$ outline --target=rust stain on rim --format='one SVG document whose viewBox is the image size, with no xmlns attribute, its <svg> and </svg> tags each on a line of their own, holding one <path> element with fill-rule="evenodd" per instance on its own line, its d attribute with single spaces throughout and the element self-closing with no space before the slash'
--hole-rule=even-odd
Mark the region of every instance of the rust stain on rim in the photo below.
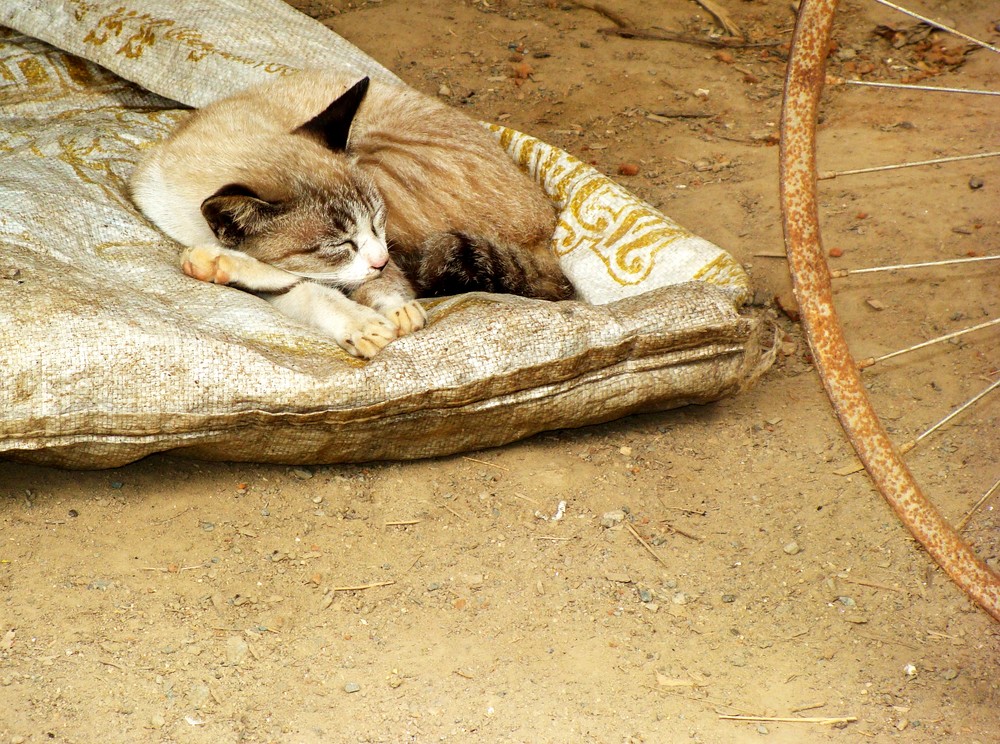
<svg viewBox="0 0 1000 744">
<path fill-rule="evenodd" d="M 970 598 L 1000 622 L 1000 577 L 984 564 L 924 495 L 881 424 L 865 392 L 857 365 L 849 350 L 833 304 L 830 276 L 823 252 L 816 200 L 816 123 L 836 0 L 802 0 L 795 28 L 784 91 L 780 149 L 780 184 L 784 234 L 794 292 L 800 307 L 802 322 L 820 376 L 844 431 L 879 491 L 914 537 Z"/>
</svg>

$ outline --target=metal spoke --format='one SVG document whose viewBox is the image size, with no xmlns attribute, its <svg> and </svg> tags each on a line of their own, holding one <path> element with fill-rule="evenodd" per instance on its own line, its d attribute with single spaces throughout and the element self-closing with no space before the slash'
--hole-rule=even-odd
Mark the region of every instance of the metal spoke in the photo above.
<svg viewBox="0 0 1000 744">
<path fill-rule="evenodd" d="M 964 155 L 909 162 L 842 171 L 827 171 L 819 173 L 818 180 L 828 180 L 841 176 L 899 169 L 904 168 L 968 160 L 988 158 L 1000 156 L 1000 151 L 974 154 Z"/>
<path fill-rule="evenodd" d="M 1000 255 L 991 255 L 956 259 L 949 259 L 937 261 L 890 265 L 857 269 L 839 269 L 831 272 L 831 278 L 841 278 L 853 275 L 910 269 L 942 266 L 994 260 L 1000 259 Z"/>
<path fill-rule="evenodd" d="M 1000 317 L 980 324 L 934 338 L 903 349 L 898 350 L 878 357 L 869 357 L 858 361 L 858 365 L 859 369 L 866 369 L 878 363 L 906 353 L 916 351 L 934 344 L 950 340 L 981 329 L 995 325 L 1000 324 Z"/>
<path fill-rule="evenodd" d="M 981 89 L 971 89 L 898 83 L 872 81 L 854 80 L 843 80 L 836 83 L 840 84 L 884 88 L 938 92 L 995 96 L 1000 96 L 1000 91 Z"/>
<path fill-rule="evenodd" d="M 915 18 L 936 28 L 949 32 L 974 44 L 990 50 L 1000 54 L 1000 49 L 988 43 L 975 38 L 948 26 L 888 1 L 889 0 L 874 0 L 881 4 Z"/>
</svg>

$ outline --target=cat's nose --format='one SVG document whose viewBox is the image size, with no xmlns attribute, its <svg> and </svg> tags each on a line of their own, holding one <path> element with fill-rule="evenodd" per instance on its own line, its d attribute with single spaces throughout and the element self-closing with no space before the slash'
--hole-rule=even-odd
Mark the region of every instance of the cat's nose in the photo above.
<svg viewBox="0 0 1000 744">
<path fill-rule="evenodd" d="M 373 260 L 370 263 L 372 269 L 380 271 L 387 265 L 388 261 L 388 256 L 384 257 L 386 258 L 381 258 Z"/>
</svg>

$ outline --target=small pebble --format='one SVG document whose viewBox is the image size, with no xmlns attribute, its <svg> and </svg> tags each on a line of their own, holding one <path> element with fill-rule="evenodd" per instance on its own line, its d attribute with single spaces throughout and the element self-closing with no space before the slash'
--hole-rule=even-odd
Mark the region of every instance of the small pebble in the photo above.
<svg viewBox="0 0 1000 744">
<path fill-rule="evenodd" d="M 513 65 L 513 75 L 515 79 L 523 80 L 529 78 L 534 72 L 532 66 L 525 62 L 520 62 Z"/>
<path fill-rule="evenodd" d="M 629 176 L 637 176 L 640 170 L 638 165 L 634 163 L 623 163 L 618 166 L 618 175 Z"/>
<path fill-rule="evenodd" d="M 215 529 L 215 524 L 211 522 L 201 521 L 200 526 L 203 531 L 210 532 Z"/>
<path fill-rule="evenodd" d="M 349 682 L 344 685 L 344 691 L 348 693 L 356 693 L 361 689 L 359 684 L 354 682 Z"/>
<path fill-rule="evenodd" d="M 225 653 L 227 662 L 231 665 L 239 665 L 245 658 L 249 651 L 249 646 L 240 636 L 232 636 L 227 640 Z"/>
<path fill-rule="evenodd" d="M 759 734 L 764 735 L 766 735 L 770 732 L 764 724 L 759 724 L 756 729 Z"/>
<path fill-rule="evenodd" d="M 71 518 L 75 518 L 79 516 L 79 512 L 75 509 L 70 509 L 68 512 L 68 516 Z"/>
<path fill-rule="evenodd" d="M 119 481 L 115 481 L 110 484 L 110 485 L 112 489 L 119 490 L 123 488 L 124 483 Z"/>
<path fill-rule="evenodd" d="M 724 603 L 731 603 L 735 602 L 736 597 L 732 594 L 723 594 L 720 600 Z"/>
<path fill-rule="evenodd" d="M 442 97 L 449 97 L 452 95 L 452 91 L 450 87 L 446 84 L 442 84 L 439 88 L 438 95 Z"/>
<path fill-rule="evenodd" d="M 603 514 L 601 521 L 601 525 L 606 528 L 612 528 L 622 523 L 625 518 L 625 512 L 621 509 L 617 510 L 609 511 Z"/>
<path fill-rule="evenodd" d="M 310 470 L 303 468 L 294 468 L 292 471 L 292 475 L 297 478 L 301 480 L 307 480 L 312 478 L 314 474 Z"/>
<path fill-rule="evenodd" d="M 959 673 L 958 671 L 952 668 L 949 668 L 942 671 L 939 675 L 945 680 L 950 681 L 956 679 Z"/>
<path fill-rule="evenodd" d="M 984 182 L 982 178 L 978 177 L 971 177 L 968 182 L 969 188 L 975 190 L 980 189 L 984 186 Z"/>
<path fill-rule="evenodd" d="M 846 596 L 840 596 L 838 599 L 841 604 L 847 607 L 855 607 L 856 603 L 854 599 L 850 597 Z"/>
<path fill-rule="evenodd" d="M 605 574 L 605 578 L 610 581 L 617 583 L 631 583 L 632 579 L 627 573 L 621 572 L 609 572 Z"/>
<path fill-rule="evenodd" d="M 796 555 L 802 550 L 796 541 L 791 541 L 783 547 L 783 551 L 789 555 Z"/>
<path fill-rule="evenodd" d="M 653 596 L 651 590 L 647 588 L 643 588 L 639 590 L 639 595 L 640 601 L 644 603 L 648 603 L 652 601 Z"/>
<path fill-rule="evenodd" d="M 161 713 L 156 713 L 151 716 L 150 721 L 150 727 L 154 729 L 160 729 L 164 726 L 166 722 L 164 717 Z"/>
</svg>

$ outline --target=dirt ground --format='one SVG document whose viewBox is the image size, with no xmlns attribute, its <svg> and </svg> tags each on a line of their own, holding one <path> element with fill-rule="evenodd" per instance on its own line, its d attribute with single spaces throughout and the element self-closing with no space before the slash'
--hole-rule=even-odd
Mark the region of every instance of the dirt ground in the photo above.
<svg viewBox="0 0 1000 744">
<path fill-rule="evenodd" d="M 508 447 L 429 461 L 307 468 L 206 463 L 159 456 L 113 471 L 71 473 L 0 462 L 0 742 L 736 742 L 1000 742 L 1000 627 L 964 597 L 901 527 L 864 474 L 835 475 L 852 458 L 813 369 L 798 323 L 775 312 L 785 336 L 780 361 L 753 390 L 716 404 L 634 417 L 598 427 L 548 433 Z M 556 144 L 613 175 L 625 163 L 640 171 L 619 180 L 679 222 L 728 249 L 752 271 L 760 305 L 789 292 L 777 197 L 777 132 L 784 64 L 794 18 L 788 2 L 721 1 L 751 40 L 778 45 L 730 48 L 604 35 L 609 18 L 558 0 L 296 2 L 423 91 Z M 1000 162 L 994 159 L 837 178 L 821 183 L 825 239 L 835 269 L 996 253 L 1000 240 Z M 819 169 L 836 170 L 997 149 L 1000 127 L 996 98 L 833 87 L 824 105 Z M 978 265 L 837 279 L 839 308 L 857 356 L 877 355 L 1000 315 L 998 268 Z M 848 1 L 840 13 L 830 71 L 834 76 L 984 88 L 999 79 L 1000 61 L 986 49 L 962 55 L 959 42 L 914 31 L 915 21 L 876 4 Z M 878 365 L 865 374 L 878 410 L 897 441 L 908 441 L 1000 375 L 1000 336 L 993 329 Z M 995 395 L 923 442 L 907 459 L 947 518 L 959 520 L 998 478 L 1000 399 Z M 693 1 L 607 2 L 640 27 L 672 28 L 702 39 L 718 32 L 712 19 Z M 1000 9 L 975 0 L 919 0 L 917 9 L 996 43 Z M 1000 558 L 996 496 L 971 519 L 964 534 L 995 569 Z M 729 721 L 725 715 L 852 718 L 839 724 Z"/>
</svg>

